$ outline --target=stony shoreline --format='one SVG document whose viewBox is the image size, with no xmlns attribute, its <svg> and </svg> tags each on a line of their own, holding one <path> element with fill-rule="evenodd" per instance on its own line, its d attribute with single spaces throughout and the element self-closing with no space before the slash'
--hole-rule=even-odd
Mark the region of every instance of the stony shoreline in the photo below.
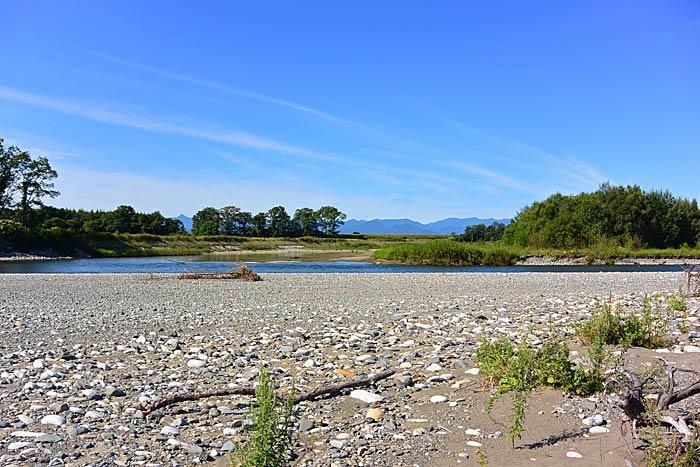
<svg viewBox="0 0 700 467">
<path fill-rule="evenodd" d="M 534 346 L 551 333 L 569 335 L 575 322 L 588 317 L 598 300 L 614 300 L 624 307 L 639 307 L 647 294 L 659 293 L 661 299 L 679 289 L 682 273 L 468 273 L 414 274 L 266 274 L 260 283 L 176 279 L 173 275 L 104 274 L 100 275 L 0 275 L 0 465 L 100 466 L 107 465 L 179 466 L 196 464 L 223 466 L 249 420 L 250 397 L 228 397 L 184 403 L 144 415 L 142 404 L 180 391 L 254 383 L 260 361 L 268 366 L 280 387 L 289 387 L 294 376 L 299 391 L 309 390 L 323 384 L 346 381 L 352 374 L 365 375 L 393 367 L 398 374 L 368 390 L 382 399 L 370 404 L 343 395 L 300 405 L 296 451 L 298 466 L 428 466 L 477 465 L 477 444 L 492 465 L 509 465 L 496 459 L 502 455 L 519 464 L 535 457 L 541 465 L 565 465 L 567 451 L 582 451 L 584 458 L 576 465 L 601 465 L 585 450 L 601 440 L 567 438 L 537 449 L 506 453 L 503 429 L 485 419 L 478 372 L 472 358 L 481 336 L 505 337 Z M 596 409 L 592 401 L 565 398 L 553 391 L 533 399 L 534 416 L 543 418 L 524 440 L 534 445 L 558 429 L 581 428 L 580 418 L 593 415 Z M 681 352 L 697 334 L 698 303 L 692 300 L 682 322 L 691 332 L 669 351 Z"/>
</svg>

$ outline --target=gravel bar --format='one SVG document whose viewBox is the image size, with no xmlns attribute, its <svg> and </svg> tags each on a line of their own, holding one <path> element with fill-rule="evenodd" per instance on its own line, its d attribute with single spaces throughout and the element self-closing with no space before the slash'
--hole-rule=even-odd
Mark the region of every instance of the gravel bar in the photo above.
<svg viewBox="0 0 700 467">
<path fill-rule="evenodd" d="M 440 433 L 452 433 L 448 423 L 468 423 L 455 417 L 436 420 L 420 416 L 422 406 L 459 408 L 454 394 L 479 379 L 472 358 L 481 336 L 506 337 L 535 346 L 549 334 L 571 335 L 574 323 L 587 318 L 600 300 L 612 300 L 624 307 L 639 307 L 646 294 L 658 294 L 661 299 L 678 290 L 683 273 L 517 273 L 265 274 L 261 283 L 220 280 L 179 280 L 173 275 L 115 274 L 7 274 L 0 277 L 0 465 L 98 466 L 107 465 L 176 466 L 198 464 L 228 466 L 228 454 L 246 436 L 251 398 L 236 396 L 188 402 L 147 414 L 141 409 L 151 401 L 182 391 L 255 383 L 261 361 L 269 367 L 280 388 L 289 386 L 293 377 L 300 391 L 391 368 L 398 370 L 394 377 L 366 390 L 373 395 L 368 402 L 346 395 L 300 404 L 294 465 L 314 467 L 449 465 L 468 459 L 469 455 L 440 442 Z"/>
</svg>

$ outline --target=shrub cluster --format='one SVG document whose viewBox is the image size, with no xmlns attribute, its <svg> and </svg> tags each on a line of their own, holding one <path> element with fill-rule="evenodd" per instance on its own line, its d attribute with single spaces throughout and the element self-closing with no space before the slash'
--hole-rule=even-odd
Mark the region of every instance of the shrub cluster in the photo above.
<svg viewBox="0 0 700 467">
<path fill-rule="evenodd" d="M 456 266 L 471 266 L 488 265 L 493 266 L 513 265 L 520 259 L 519 255 L 513 251 L 506 248 L 495 247 L 490 245 L 474 244 L 467 244 L 450 240 L 433 240 L 423 243 L 415 243 L 396 245 L 380 249 L 373 254 L 373 259 L 421 265 Z"/>
<path fill-rule="evenodd" d="M 600 305 L 594 310 L 592 319 L 579 324 L 576 328 L 576 334 L 584 344 L 595 345 L 621 345 L 625 347 L 634 346 L 649 348 L 659 348 L 666 347 L 670 342 L 668 332 L 671 315 L 671 307 L 665 307 L 658 301 L 647 297 L 642 308 L 639 312 L 623 313 L 619 306 L 615 307 L 607 303 Z M 675 306 L 679 306 L 679 303 L 671 303 Z"/>
</svg>

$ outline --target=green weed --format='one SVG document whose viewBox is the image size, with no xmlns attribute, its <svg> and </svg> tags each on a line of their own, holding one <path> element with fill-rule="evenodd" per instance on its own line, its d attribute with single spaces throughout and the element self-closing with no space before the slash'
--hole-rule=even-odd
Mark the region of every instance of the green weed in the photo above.
<svg viewBox="0 0 700 467">
<path fill-rule="evenodd" d="M 547 387 L 560 388 L 571 393 L 585 396 L 601 391 L 603 387 L 602 367 L 594 365 L 588 368 L 574 365 L 568 358 L 569 350 L 565 343 L 558 339 L 548 340 L 540 349 L 534 350 L 529 348 L 515 349 L 510 340 L 504 338 L 490 343 L 484 337 L 476 353 L 476 359 L 479 364 L 484 383 L 498 386 L 486 402 L 486 411 L 490 415 L 494 402 L 507 393 L 512 397 L 511 423 L 508 429 L 508 435 L 514 446 L 516 438 L 521 439 L 524 423 L 526 410 L 530 393 L 538 387 Z M 590 358 L 591 363 L 597 363 L 598 359 Z"/>
<path fill-rule="evenodd" d="M 248 441 L 237 449 L 236 457 L 231 459 L 232 466 L 245 467 L 283 467 L 288 465 L 288 455 L 292 441 L 292 423 L 295 391 L 293 386 L 284 404 L 280 406 L 275 393 L 275 387 L 270 378 L 269 370 L 261 366 L 255 396 L 255 404 L 252 410 L 253 430 Z"/>
<path fill-rule="evenodd" d="M 642 309 L 638 312 L 624 313 L 619 306 L 614 308 L 609 303 L 604 303 L 596 308 L 593 313 L 593 318 L 576 326 L 576 334 L 584 344 L 603 345 L 621 345 L 625 347 L 634 346 L 649 348 L 660 348 L 665 347 L 670 343 L 668 332 L 671 317 L 669 308 L 663 307 L 659 301 L 646 297 Z"/>
</svg>

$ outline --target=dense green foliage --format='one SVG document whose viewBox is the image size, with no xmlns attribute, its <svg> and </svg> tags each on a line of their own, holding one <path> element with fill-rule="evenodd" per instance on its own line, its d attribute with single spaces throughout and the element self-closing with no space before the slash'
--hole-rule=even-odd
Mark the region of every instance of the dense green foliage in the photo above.
<svg viewBox="0 0 700 467">
<path fill-rule="evenodd" d="M 503 248 L 489 244 L 478 244 L 474 245 L 448 240 L 433 240 L 423 243 L 413 243 L 390 246 L 381 249 L 375 252 L 372 257 L 375 260 L 406 263 L 421 265 L 469 266 L 488 265 L 513 265 L 521 258 L 511 249 Z"/>
<path fill-rule="evenodd" d="M 184 227 L 179 220 L 165 217 L 157 211 L 150 213 L 137 213 L 133 207 L 122 205 L 111 211 L 89 211 L 68 209 L 45 206 L 31 212 L 30 216 L 30 225 L 36 230 L 56 229 L 74 234 L 111 233 L 144 233 L 158 235 L 166 235 L 184 233 Z"/>
<path fill-rule="evenodd" d="M 307 237 L 334 236 L 338 235 L 339 227 L 345 223 L 346 215 L 333 206 L 323 206 L 315 211 L 310 208 L 297 209 L 292 218 L 287 212 L 285 206 L 276 206 L 265 212 L 261 212 L 253 216 L 250 212 L 243 211 L 235 206 L 227 206 L 219 209 L 207 207 L 197 212 L 193 217 L 193 225 L 192 230 L 195 235 L 230 235 L 246 237 Z"/>
<path fill-rule="evenodd" d="M 506 228 L 505 224 L 497 222 L 493 222 L 489 227 L 482 223 L 466 227 L 464 233 L 458 237 L 458 240 L 467 242 L 490 241 L 497 241 L 502 239 Z"/>
<path fill-rule="evenodd" d="M 512 223 L 505 229 L 504 240 L 509 243 L 528 247 L 571 248 L 585 248 L 600 244 L 622 245 L 631 248 L 676 248 L 686 245 L 693 247 L 700 245 L 700 211 L 696 200 L 679 199 L 666 192 L 659 191 L 643 192 L 639 186 L 614 187 L 604 183 L 595 193 L 584 193 L 574 196 L 553 195 L 541 202 L 536 202 L 519 212 Z"/>
</svg>

